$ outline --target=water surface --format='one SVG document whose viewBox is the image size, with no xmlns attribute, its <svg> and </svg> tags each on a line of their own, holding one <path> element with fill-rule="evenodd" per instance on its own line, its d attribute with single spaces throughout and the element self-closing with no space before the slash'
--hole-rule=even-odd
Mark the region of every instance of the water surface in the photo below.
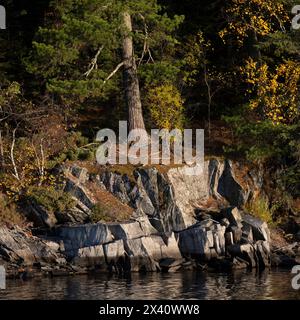
<svg viewBox="0 0 300 320">
<path fill-rule="evenodd" d="M 292 274 L 288 271 L 268 271 L 258 274 L 254 272 L 240 271 L 232 273 L 204 273 L 188 271 L 184 272 L 165 274 L 156 273 L 143 275 L 139 274 L 134 274 L 129 278 L 119 278 L 115 276 L 102 275 L 66 277 L 60 278 L 37 278 L 29 281 L 13 280 L 7 280 L 7 290 L 0 290 L 0 299 L 53 299 L 57 300 L 70 299 L 80 300 L 81 299 L 94 299 L 98 300 L 115 299 L 129 300 L 136 299 L 248 299 L 300 299 L 300 291 L 292 289 L 291 284 Z"/>
</svg>

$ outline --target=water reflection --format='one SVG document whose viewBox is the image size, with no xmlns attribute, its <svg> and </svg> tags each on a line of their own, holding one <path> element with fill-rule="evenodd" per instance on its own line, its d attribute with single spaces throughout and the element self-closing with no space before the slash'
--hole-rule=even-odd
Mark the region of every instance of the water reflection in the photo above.
<svg viewBox="0 0 300 320">
<path fill-rule="evenodd" d="M 115 276 L 109 276 L 105 275 L 97 276 L 81 276 L 61 278 L 37 278 L 33 280 L 25 282 L 18 280 L 9 280 L 7 284 L 7 290 L 0 292 L 0 299 L 55 299 L 59 300 L 66 299 L 96 299 L 101 300 L 108 299 L 124 299 L 128 300 L 133 299 L 300 299 L 300 291 L 293 290 L 291 286 L 291 281 L 292 275 L 286 271 L 268 271 L 258 274 L 254 272 L 240 271 L 228 274 L 218 273 L 208 273 L 188 272 L 165 274 L 149 274 L 145 275 L 133 274 L 131 278 L 121 279 Z"/>
</svg>

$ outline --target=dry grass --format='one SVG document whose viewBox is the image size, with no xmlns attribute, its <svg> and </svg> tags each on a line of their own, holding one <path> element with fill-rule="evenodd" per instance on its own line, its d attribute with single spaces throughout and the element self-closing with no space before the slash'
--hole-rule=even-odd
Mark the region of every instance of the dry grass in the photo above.
<svg viewBox="0 0 300 320">
<path fill-rule="evenodd" d="M 132 215 L 134 210 L 130 207 L 122 202 L 109 192 L 98 187 L 100 186 L 93 182 L 88 182 L 86 188 L 92 193 L 94 198 L 97 203 L 93 211 L 94 211 L 93 221 L 98 222 L 101 220 L 107 222 L 119 222 L 128 221 Z M 95 221 L 97 218 L 98 215 L 99 220 Z"/>
<path fill-rule="evenodd" d="M 128 221 L 132 215 L 134 210 L 128 205 L 123 203 L 116 197 L 108 191 L 101 187 L 99 185 L 96 181 L 89 180 L 83 184 L 85 191 L 95 204 L 94 210 L 94 215 L 92 218 L 93 222 L 98 222 L 101 220 L 107 222 L 119 222 Z M 76 165 L 87 169 L 89 173 L 91 173 L 90 169 L 86 162 L 81 162 L 77 161 L 72 163 L 72 165 L 76 164 Z M 78 183 L 77 179 L 71 174 L 67 174 L 67 178 L 74 182 L 76 184 Z M 96 172 L 93 171 L 93 173 L 99 174 L 103 168 L 97 164 L 98 171 Z M 68 164 L 71 165 L 70 161 Z"/>
<path fill-rule="evenodd" d="M 273 216 L 274 209 L 271 207 L 269 201 L 267 197 L 262 195 L 252 200 L 248 203 L 245 206 L 245 210 L 254 216 L 271 225 L 274 225 Z"/>
</svg>

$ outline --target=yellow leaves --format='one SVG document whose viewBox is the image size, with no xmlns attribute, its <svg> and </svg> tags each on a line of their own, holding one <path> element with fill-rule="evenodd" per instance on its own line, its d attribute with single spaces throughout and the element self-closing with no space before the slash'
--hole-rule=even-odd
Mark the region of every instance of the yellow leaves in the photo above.
<svg viewBox="0 0 300 320">
<path fill-rule="evenodd" d="M 289 60 L 277 66 L 274 72 L 271 71 L 266 63 L 260 65 L 252 59 L 249 59 L 246 63 L 244 67 L 240 68 L 240 72 L 244 77 L 247 84 L 251 86 L 248 92 L 256 96 L 250 100 L 249 106 L 251 110 L 255 110 L 260 113 L 263 117 L 270 119 L 274 124 L 285 123 L 290 123 L 298 114 L 299 94 L 298 85 L 300 81 L 300 64 L 294 61 Z"/>
<path fill-rule="evenodd" d="M 283 4 L 269 0 L 231 0 L 228 8 L 226 12 L 228 16 L 228 23 L 226 27 L 218 33 L 219 35 L 225 43 L 227 35 L 234 35 L 239 45 L 243 44 L 245 38 L 249 36 L 251 32 L 256 34 L 256 36 L 265 36 L 276 30 L 281 28 L 283 24 L 289 21 L 288 11 L 285 10 Z"/>
<path fill-rule="evenodd" d="M 153 121 L 158 127 L 160 129 L 183 129 L 184 111 L 184 102 L 177 88 L 170 84 L 165 84 L 160 86 L 150 89 L 148 93 L 147 102 L 151 117 Z"/>
<path fill-rule="evenodd" d="M 53 184 L 54 180 L 53 176 L 49 176 L 46 169 L 47 165 L 47 154 L 45 151 L 45 162 L 44 175 L 42 178 L 39 163 L 36 157 L 42 157 L 35 151 L 38 150 L 39 145 L 35 146 L 29 139 L 19 138 L 16 142 L 14 152 L 14 158 L 17 171 L 20 178 L 19 180 L 13 176 L 14 168 L 10 156 L 11 141 L 8 140 L 3 144 L 4 150 L 6 169 L 1 175 L 0 182 L 0 192 L 5 193 L 9 200 L 18 201 L 21 194 L 30 186 L 42 183 L 49 184 Z"/>
<path fill-rule="evenodd" d="M 212 78 L 217 81 L 221 81 L 223 80 L 220 73 L 211 74 L 214 72 L 208 70 L 210 62 L 209 63 L 208 57 L 214 50 L 211 41 L 205 38 L 203 32 L 199 32 L 195 35 L 189 37 L 185 45 L 185 55 L 183 59 L 185 67 L 183 71 L 183 80 L 186 84 L 191 85 L 195 85 L 202 78 L 204 78 L 206 72 L 207 77 Z"/>
</svg>

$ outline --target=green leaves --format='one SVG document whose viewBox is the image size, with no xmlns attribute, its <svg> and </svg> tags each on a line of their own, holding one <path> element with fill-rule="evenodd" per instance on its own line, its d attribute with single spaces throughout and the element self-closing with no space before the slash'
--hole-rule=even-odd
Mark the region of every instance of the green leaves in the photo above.
<svg viewBox="0 0 300 320">
<path fill-rule="evenodd" d="M 174 48 L 178 42 L 172 35 L 174 31 L 183 20 L 183 16 L 176 16 L 172 19 L 162 12 L 162 8 L 158 5 L 156 0 L 130 1 L 86 0 L 77 1 L 69 0 L 52 1 L 50 9 L 51 13 L 46 21 L 45 26 L 39 29 L 36 35 L 31 54 L 24 61 L 27 71 L 39 78 L 42 82 L 46 82 L 46 89 L 72 104 L 78 104 L 78 98 L 81 103 L 88 98 L 106 99 L 114 93 L 123 94 L 121 78 L 117 72 L 109 81 L 105 81 L 122 60 L 122 35 L 124 31 L 121 21 L 122 14 L 125 9 L 131 11 L 134 29 L 133 33 L 136 56 L 140 67 L 139 73 L 142 77 L 141 83 L 147 84 L 156 81 L 170 80 L 174 81 L 179 71 L 178 66 L 173 61 Z"/>
<path fill-rule="evenodd" d="M 233 149 L 237 150 L 246 156 L 249 161 L 256 162 L 264 162 L 266 163 L 271 162 L 273 165 L 278 164 L 282 165 L 296 160 L 296 150 L 295 146 L 300 143 L 300 132 L 299 124 L 291 125 L 285 125 L 283 124 L 275 125 L 270 121 L 259 121 L 261 122 L 250 121 L 244 116 L 223 117 L 223 119 L 232 127 L 236 139 L 235 141 L 236 147 Z"/>
</svg>

